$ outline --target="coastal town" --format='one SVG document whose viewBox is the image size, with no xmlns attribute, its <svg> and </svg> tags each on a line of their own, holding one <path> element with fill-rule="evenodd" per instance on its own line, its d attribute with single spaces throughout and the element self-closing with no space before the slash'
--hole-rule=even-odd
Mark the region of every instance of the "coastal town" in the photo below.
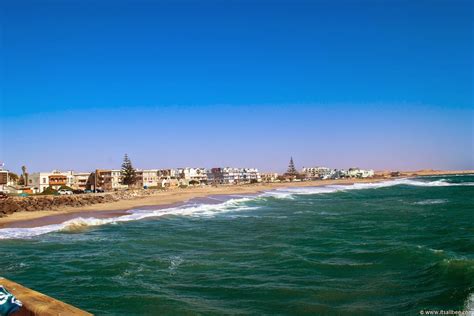
<svg viewBox="0 0 474 316">
<path fill-rule="evenodd" d="M 374 170 L 367 170 L 358 168 L 340 169 L 334 169 L 326 167 L 304 167 L 298 172 L 291 157 L 286 173 L 281 174 L 274 172 L 261 172 L 256 168 L 218 167 L 210 168 L 194 167 L 159 169 L 134 169 L 127 155 L 124 160 L 124 164 L 121 169 L 97 169 L 91 172 L 61 171 L 57 170 L 28 172 L 26 167 L 22 166 L 22 173 L 18 175 L 3 167 L 0 171 L 0 191 L 6 194 L 23 196 L 41 194 L 74 194 L 107 192 L 131 189 L 153 189 L 184 188 L 192 186 L 205 186 L 250 184 L 261 183 L 296 182 L 333 179 L 360 178 L 369 178 L 374 177 Z M 131 178 L 127 181 L 125 176 L 127 172 L 131 173 Z"/>
</svg>

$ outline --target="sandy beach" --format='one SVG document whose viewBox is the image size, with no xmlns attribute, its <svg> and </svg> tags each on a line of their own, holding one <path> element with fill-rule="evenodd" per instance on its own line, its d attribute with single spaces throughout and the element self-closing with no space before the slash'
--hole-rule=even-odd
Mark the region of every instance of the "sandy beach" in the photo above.
<svg viewBox="0 0 474 316">
<path fill-rule="evenodd" d="M 345 185 L 357 183 L 372 183 L 392 180 L 403 177 L 451 174 L 474 173 L 474 171 L 444 171 L 422 170 L 423 171 L 404 172 L 398 177 L 387 178 L 383 177 L 359 179 L 320 180 L 314 181 L 271 183 L 219 186 L 213 186 L 191 187 L 183 189 L 172 189 L 164 191 L 158 191 L 151 195 L 134 199 L 111 202 L 107 203 L 90 205 L 81 207 L 61 207 L 54 210 L 43 210 L 31 212 L 17 212 L 0 219 L 0 227 L 34 227 L 63 222 L 67 220 L 79 217 L 94 217 L 99 218 L 116 217 L 126 214 L 126 211 L 134 208 L 150 206 L 158 206 L 165 207 L 183 203 L 192 199 L 215 195 L 252 194 L 256 194 L 260 192 L 289 187 L 309 187 L 331 185 Z"/>
</svg>

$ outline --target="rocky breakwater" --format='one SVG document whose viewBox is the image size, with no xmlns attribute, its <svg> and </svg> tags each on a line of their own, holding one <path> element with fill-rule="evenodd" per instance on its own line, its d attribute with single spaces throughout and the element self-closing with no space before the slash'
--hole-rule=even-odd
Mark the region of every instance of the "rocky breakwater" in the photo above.
<svg viewBox="0 0 474 316">
<path fill-rule="evenodd" d="M 42 195 L 23 197 L 8 197 L 0 200 L 0 217 L 3 217 L 13 213 L 26 211 L 30 212 L 44 210 L 57 210 L 66 207 L 81 207 L 89 205 L 112 202 L 122 200 L 126 200 L 138 198 L 155 194 L 160 191 L 152 190 L 129 190 L 125 191 L 121 191 L 108 193 L 94 194 L 66 195 L 55 196 L 51 195 Z"/>
</svg>

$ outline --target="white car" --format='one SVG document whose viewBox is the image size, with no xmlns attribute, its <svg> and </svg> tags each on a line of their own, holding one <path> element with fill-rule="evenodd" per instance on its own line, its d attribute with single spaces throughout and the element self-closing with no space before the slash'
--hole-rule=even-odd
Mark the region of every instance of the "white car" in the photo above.
<svg viewBox="0 0 474 316">
<path fill-rule="evenodd" d="M 60 189 L 59 191 L 58 189 L 58 194 L 61 195 L 72 195 L 73 193 L 72 191 L 65 189 Z"/>
</svg>

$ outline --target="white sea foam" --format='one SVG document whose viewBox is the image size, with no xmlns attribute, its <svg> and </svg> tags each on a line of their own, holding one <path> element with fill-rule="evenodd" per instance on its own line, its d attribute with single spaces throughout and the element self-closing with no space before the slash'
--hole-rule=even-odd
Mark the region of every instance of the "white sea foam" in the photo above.
<svg viewBox="0 0 474 316">
<path fill-rule="evenodd" d="M 126 215 L 117 217 L 101 219 L 92 217 L 88 218 L 79 217 L 66 221 L 62 223 L 30 228 L 6 228 L 0 229 L 0 239 L 20 239 L 29 238 L 53 232 L 62 231 L 76 231 L 89 226 L 97 226 L 122 222 L 134 221 L 152 217 L 159 217 L 168 215 L 200 217 L 211 217 L 221 213 L 236 211 L 251 210 L 259 208 L 257 207 L 251 207 L 242 204 L 252 198 L 248 198 L 232 199 L 219 204 L 202 204 L 188 205 L 164 209 L 150 210 L 132 210 Z"/>
<path fill-rule="evenodd" d="M 415 202 L 412 204 L 419 205 L 425 205 L 442 204 L 446 203 L 449 201 L 446 199 L 426 199 L 428 200 L 417 201 L 419 202 Z"/>
<path fill-rule="evenodd" d="M 179 256 L 174 256 L 170 257 L 170 264 L 168 268 L 169 269 L 171 274 L 174 274 L 177 269 L 181 264 L 183 261 L 183 259 Z"/>
<path fill-rule="evenodd" d="M 388 187 L 399 185 L 419 186 L 428 187 L 466 186 L 474 186 L 474 182 L 454 183 L 448 182 L 444 179 L 433 181 L 425 181 L 410 179 L 399 179 L 395 180 L 372 183 L 357 183 L 346 185 L 332 185 L 312 187 L 306 187 L 284 188 L 263 193 L 262 196 L 279 198 L 282 199 L 293 199 L 295 195 L 309 195 L 325 193 L 332 193 L 342 191 L 354 190 L 373 189 Z"/>
<path fill-rule="evenodd" d="M 465 305 L 464 310 L 467 311 L 467 315 L 472 316 L 474 316 L 474 293 L 471 293 L 467 299 L 465 303 Z"/>
<path fill-rule="evenodd" d="M 459 186 L 474 186 L 474 182 L 462 182 L 454 183 L 448 182 L 444 179 L 442 179 L 434 181 L 423 181 L 408 179 L 403 179 L 402 178 L 403 182 L 399 184 L 403 184 L 415 186 L 438 187 Z"/>
<path fill-rule="evenodd" d="M 451 186 L 473 186 L 474 182 L 458 183 L 450 183 L 443 180 L 430 181 L 423 181 L 411 179 L 398 179 L 374 183 L 357 183 L 349 185 L 334 185 L 311 187 L 288 188 L 269 191 L 256 196 L 236 196 L 234 198 L 218 204 L 201 204 L 187 205 L 165 209 L 149 210 L 135 210 L 129 211 L 129 214 L 119 217 L 100 219 L 91 217 L 87 218 L 79 217 L 62 223 L 30 228 L 6 228 L 0 229 L 0 239 L 23 239 L 58 231 L 77 231 L 89 226 L 94 226 L 139 220 L 151 217 L 159 217 L 168 215 L 200 217 L 211 217 L 221 213 L 236 211 L 253 210 L 259 208 L 247 206 L 243 203 L 252 200 L 271 197 L 282 199 L 294 199 L 295 195 L 308 195 L 329 193 L 352 190 L 374 189 L 399 185 L 424 186 L 428 187 Z"/>
</svg>

